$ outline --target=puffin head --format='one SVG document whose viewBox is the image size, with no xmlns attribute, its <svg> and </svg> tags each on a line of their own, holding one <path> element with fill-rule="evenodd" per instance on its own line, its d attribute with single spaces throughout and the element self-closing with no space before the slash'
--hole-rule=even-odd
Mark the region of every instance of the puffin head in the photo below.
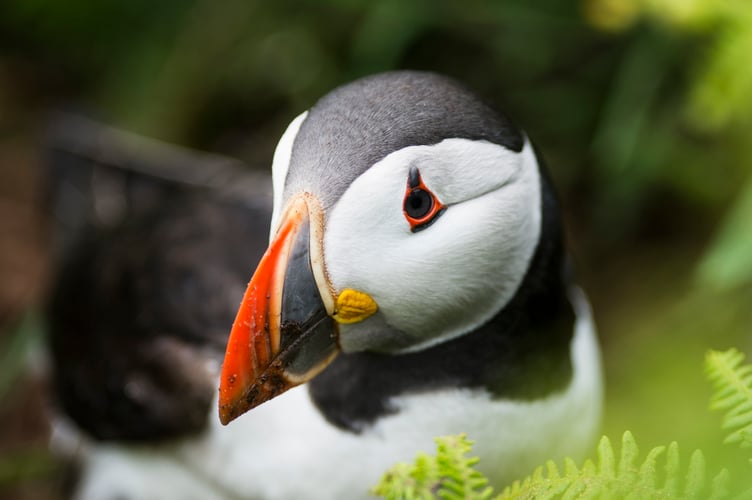
<svg viewBox="0 0 752 500">
<path fill-rule="evenodd" d="M 468 90 L 449 78 L 422 72 L 391 72 L 361 79 L 332 91 L 290 124 L 279 143 L 273 159 L 274 201 L 270 243 L 248 286 L 230 334 L 220 382 L 220 420 L 226 424 L 244 412 L 319 374 L 340 353 L 367 351 L 395 354 L 424 349 L 467 333 L 488 321 L 510 301 L 526 274 L 541 234 L 542 181 L 535 153 L 521 131 Z"/>
</svg>

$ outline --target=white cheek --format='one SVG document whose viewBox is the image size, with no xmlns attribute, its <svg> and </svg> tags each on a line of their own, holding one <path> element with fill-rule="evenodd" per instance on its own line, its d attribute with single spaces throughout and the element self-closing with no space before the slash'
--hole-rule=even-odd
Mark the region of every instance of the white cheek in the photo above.
<svg viewBox="0 0 752 500">
<path fill-rule="evenodd" d="M 330 213 L 325 240 L 325 250 L 328 272 L 335 290 L 347 287 L 359 289 L 372 295 L 389 325 L 402 331 L 425 338 L 415 349 L 461 335 L 491 318 L 514 294 L 525 274 L 540 235 L 540 180 L 532 148 L 527 144 L 521 154 L 521 168 L 515 169 L 515 180 L 473 199 L 453 205 L 431 226 L 416 233 L 411 233 L 402 213 L 402 207 L 406 178 L 403 172 L 394 175 L 392 171 L 409 168 L 400 159 L 390 162 L 389 156 L 355 181 Z"/>
<path fill-rule="evenodd" d="M 293 145 L 299 130 L 309 111 L 305 111 L 294 119 L 288 126 L 277 145 L 273 158 L 272 169 L 272 177 L 274 197 L 273 211 L 270 230 L 270 241 L 275 234 L 283 202 L 282 198 L 287 175 L 289 169 Z"/>
</svg>

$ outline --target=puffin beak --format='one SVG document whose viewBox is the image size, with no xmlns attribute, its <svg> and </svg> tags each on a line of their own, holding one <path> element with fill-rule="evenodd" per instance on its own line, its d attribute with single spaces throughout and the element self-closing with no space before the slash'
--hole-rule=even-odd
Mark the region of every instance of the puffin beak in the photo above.
<svg viewBox="0 0 752 500">
<path fill-rule="evenodd" d="M 219 393 L 219 417 L 224 425 L 251 409 L 312 378 L 323 370 L 338 354 L 338 324 L 361 321 L 377 311 L 376 303 L 365 293 L 347 289 L 336 295 L 328 282 L 323 259 L 323 214 L 317 199 L 309 193 L 301 193 L 290 201 L 283 215 L 275 236 L 253 275 L 241 303 L 229 337 L 221 375 Z"/>
</svg>

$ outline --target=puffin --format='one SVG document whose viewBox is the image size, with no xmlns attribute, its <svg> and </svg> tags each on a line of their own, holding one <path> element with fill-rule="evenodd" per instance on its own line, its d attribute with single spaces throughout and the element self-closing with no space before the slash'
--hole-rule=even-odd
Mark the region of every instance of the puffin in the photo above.
<svg viewBox="0 0 752 500">
<path fill-rule="evenodd" d="M 293 120 L 282 135 L 272 160 L 273 203 L 268 245 L 247 286 L 231 328 L 218 380 L 217 414 L 207 416 L 207 426 L 200 434 L 167 443 L 101 446 L 89 463 L 76 499 L 310 499 L 368 498 L 370 489 L 390 466 L 431 450 L 436 436 L 464 433 L 475 442 L 473 453 L 481 458 L 478 467 L 498 487 L 525 476 L 548 459 L 581 458 L 591 448 L 599 426 L 603 393 L 598 343 L 589 303 L 577 283 L 565 246 L 561 210 L 545 165 L 527 135 L 508 118 L 453 78 L 421 71 L 395 71 L 365 77 L 335 89 Z"/>
</svg>

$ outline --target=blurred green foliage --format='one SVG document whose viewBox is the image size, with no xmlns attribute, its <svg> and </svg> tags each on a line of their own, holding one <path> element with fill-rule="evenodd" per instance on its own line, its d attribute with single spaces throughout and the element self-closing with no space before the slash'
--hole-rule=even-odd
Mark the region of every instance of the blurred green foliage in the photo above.
<svg viewBox="0 0 752 500">
<path fill-rule="evenodd" d="M 749 284 L 752 280 L 752 194 L 750 131 L 752 123 L 752 67 L 746 62 L 752 49 L 752 3 L 740 0 L 593 0 L 589 2 L 589 17 L 593 24 L 607 30 L 620 31 L 633 25 L 640 15 L 659 24 L 663 32 L 678 36 L 680 44 L 694 43 L 696 57 L 684 63 L 685 80 L 678 89 L 683 95 L 670 126 L 672 133 L 688 134 L 690 137 L 666 137 L 659 133 L 658 139 L 663 144 L 675 143 L 675 147 L 688 148 L 689 156 L 674 152 L 660 160 L 652 169 L 669 171 L 683 194 L 713 194 L 701 186 L 710 186 L 713 174 L 725 177 L 731 183 L 716 191 L 716 195 L 738 194 L 736 202 L 730 209 L 715 244 L 710 248 L 699 269 L 699 276 L 703 284 L 723 288 Z M 698 165 L 701 170 L 696 178 L 686 178 L 687 163 Z M 649 71 L 641 74 L 660 76 L 660 72 Z M 651 121 L 650 128 L 654 128 L 656 121 Z"/>
<path fill-rule="evenodd" d="M 42 90 L 76 107 L 92 110 L 111 123 L 156 137 L 205 148 L 225 150 L 261 164 L 284 123 L 336 85 L 368 73 L 403 67 L 441 71 L 463 80 L 520 121 L 546 152 L 560 185 L 590 197 L 581 202 L 595 208 L 592 222 L 607 239 L 616 239 L 641 226 L 640 217 L 666 197 L 707 212 L 706 226 L 721 217 L 750 175 L 749 116 L 752 105 L 752 70 L 745 60 L 752 42 L 751 6 L 743 1 L 685 0 L 589 0 L 584 3 L 543 0 L 533 3 L 523 0 L 458 2 L 417 0 L 406 2 L 394 0 L 250 1 L 169 0 L 162 2 L 7 0 L 0 8 L 0 39 L 6 56 L 0 59 L 14 70 L 20 57 L 35 67 Z M 738 244 L 724 239 L 720 253 L 738 261 Z M 254 153 L 258 143 L 237 144 L 253 134 L 263 134 L 263 154 Z M 749 276 L 751 267 L 737 264 Z"/>
<path fill-rule="evenodd" d="M 11 334 L 0 346 L 0 399 L 5 397 L 10 391 L 13 383 L 25 369 L 29 353 L 43 341 L 43 332 L 40 320 L 36 314 L 30 313 L 11 330 Z"/>
</svg>

